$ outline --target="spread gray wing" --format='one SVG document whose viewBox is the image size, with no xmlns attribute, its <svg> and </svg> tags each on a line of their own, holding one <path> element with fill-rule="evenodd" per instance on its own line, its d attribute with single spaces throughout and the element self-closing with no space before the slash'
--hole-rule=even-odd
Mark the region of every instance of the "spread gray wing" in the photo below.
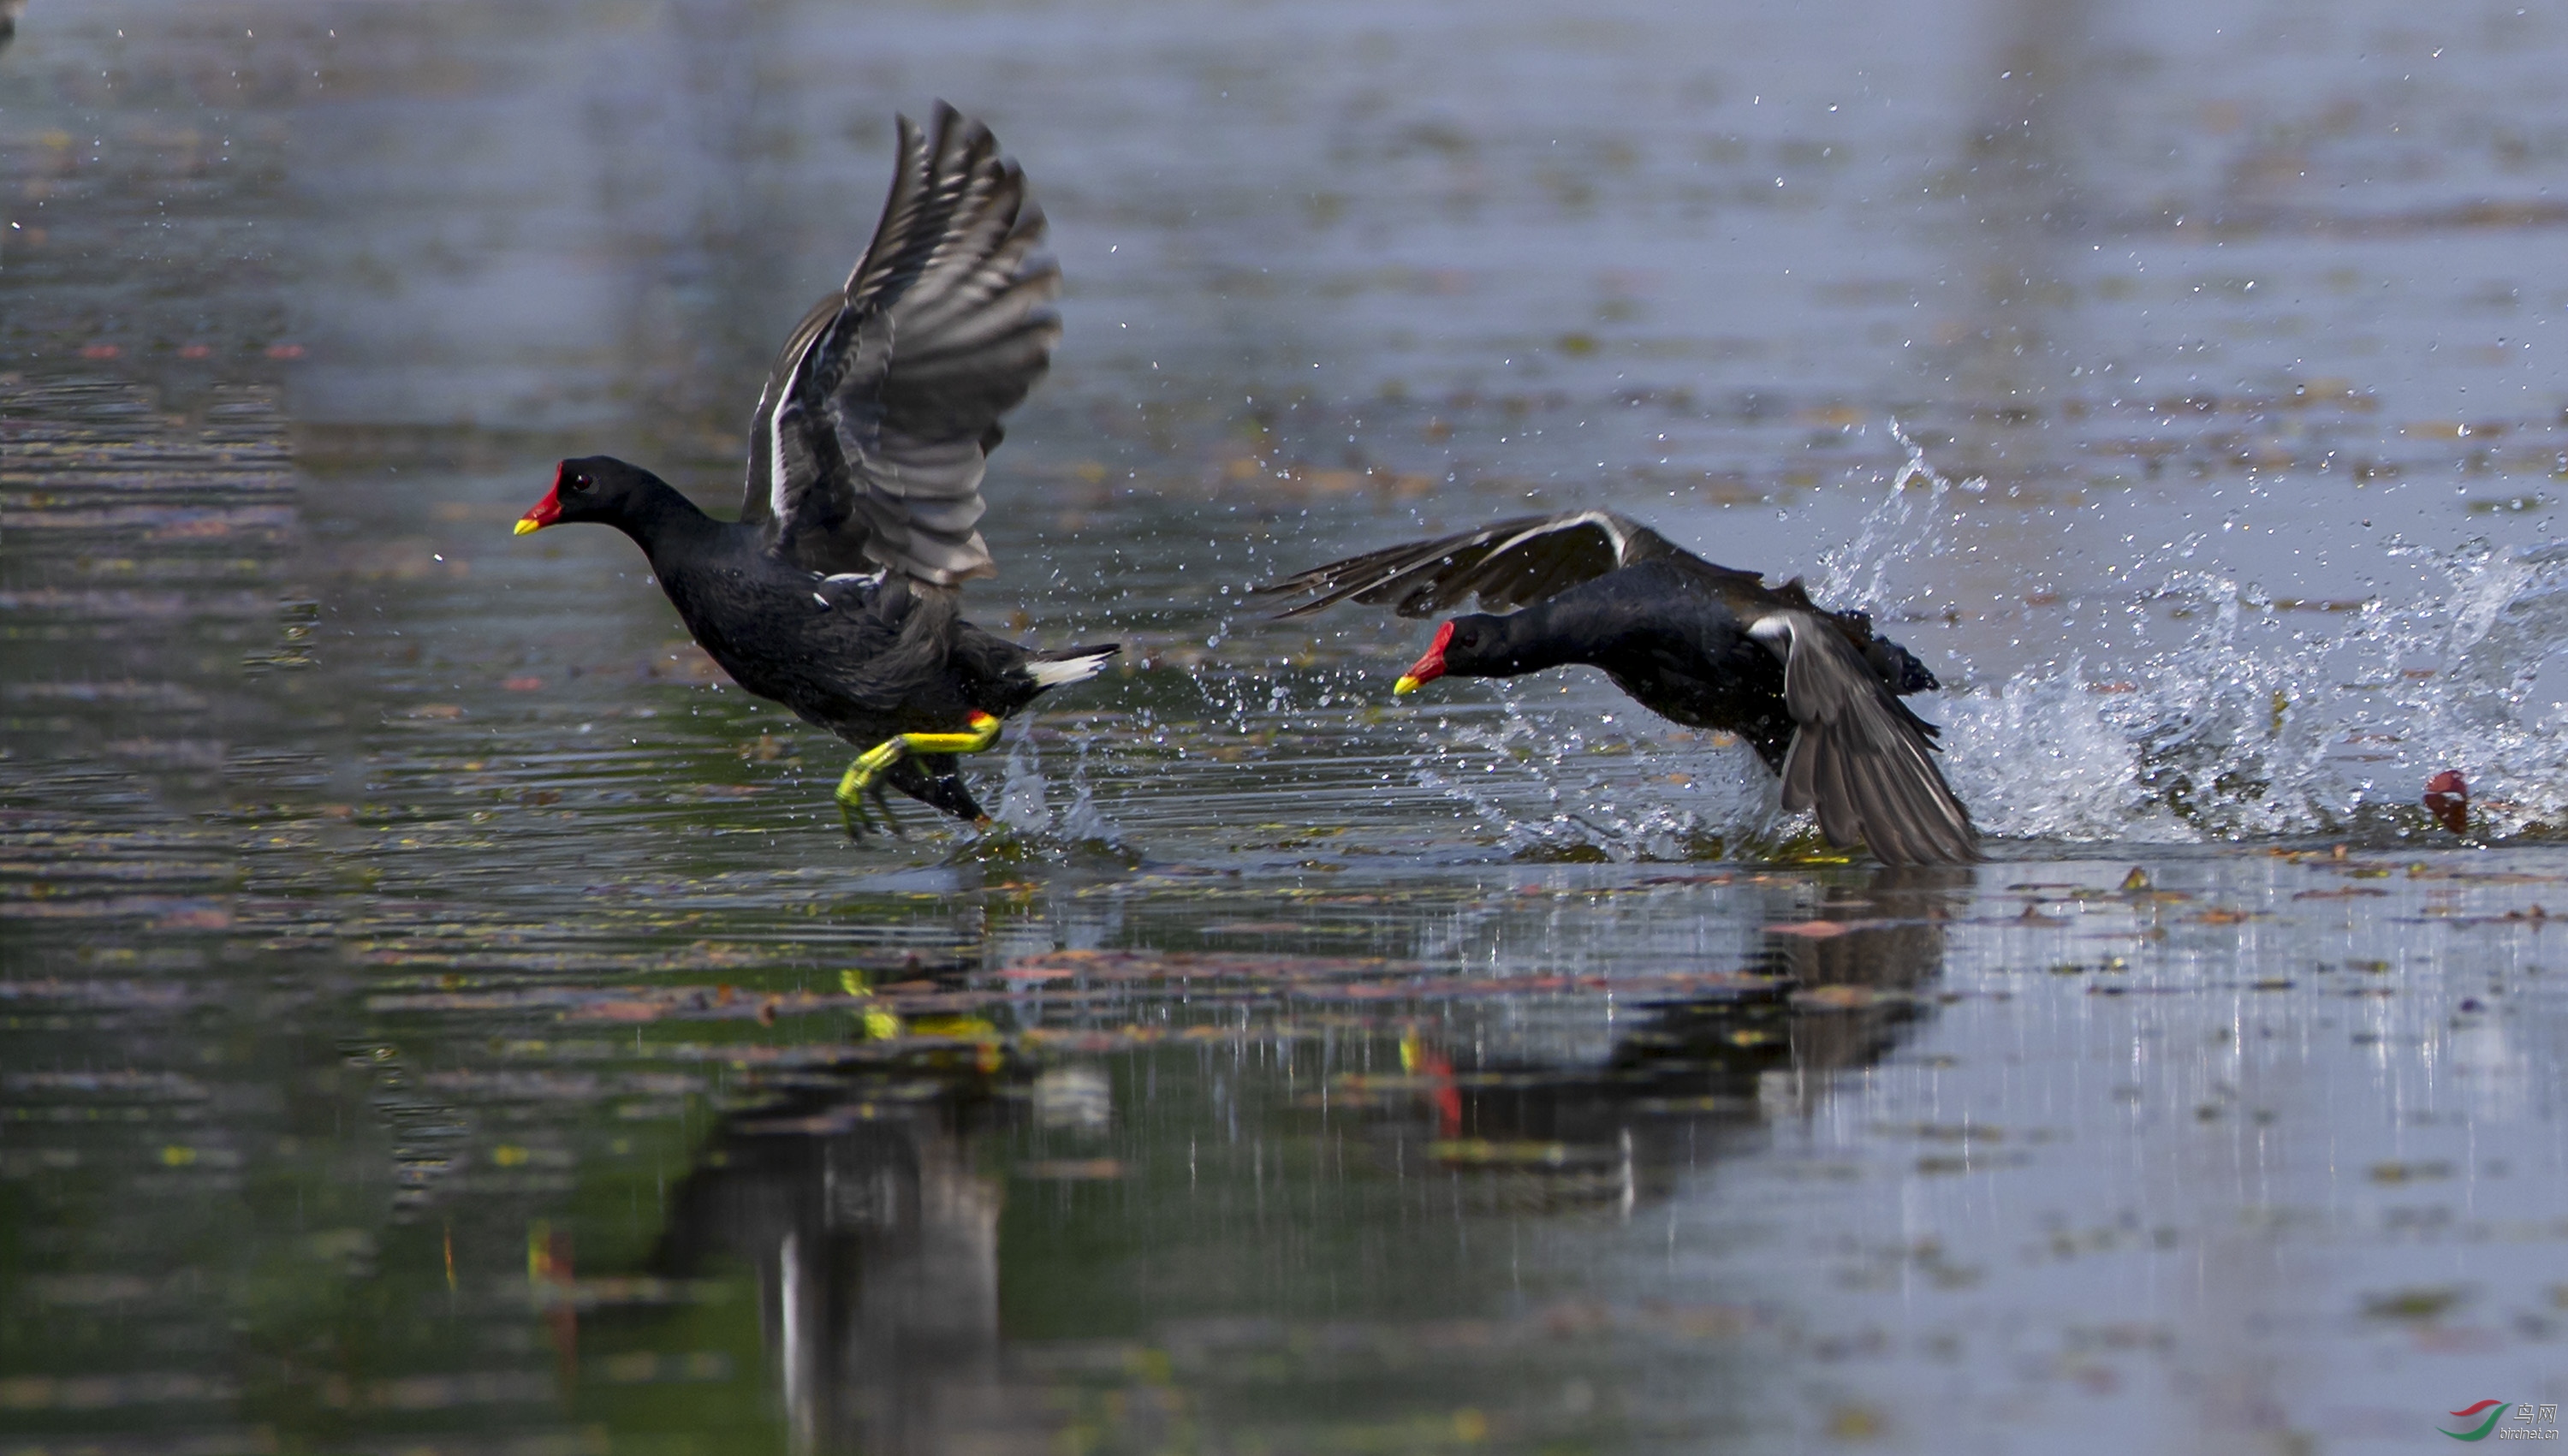
<svg viewBox="0 0 2568 1456">
<path fill-rule="evenodd" d="M 876 564 L 920 581 L 947 587 L 997 571 L 976 525 L 985 508 L 980 492 L 987 454 L 1003 437 L 999 423 L 1044 374 L 1061 325 L 1051 306 L 1061 287 L 1057 264 L 1039 251 L 1046 225 L 1016 164 L 1002 156 L 988 129 L 939 104 L 931 135 L 899 119 L 899 165 L 875 236 L 845 285 L 808 311 L 778 358 L 754 418 L 742 520 L 767 523 L 769 549 L 791 563 L 824 573 L 857 572 Z"/>
<path fill-rule="evenodd" d="M 1794 811 L 1815 809 L 1822 833 L 1839 848 L 1861 841 L 1887 864 L 1965 863 L 1978 859 L 1977 831 L 1933 759 L 1932 728 L 1896 700 L 1890 688 L 1835 627 L 1817 612 L 1784 609 L 1751 624 L 1750 634 L 1783 660 L 1785 707 L 1796 728 L 1780 771 L 1783 808 Z"/>
<path fill-rule="evenodd" d="M 1369 605 L 1390 605 L 1400 617 L 1426 617 L 1476 595 L 1482 607 L 1500 611 L 1526 605 L 1635 562 L 1662 556 L 1692 557 L 1646 527 L 1609 511 L 1587 510 L 1548 516 L 1526 516 L 1439 539 L 1405 543 L 1317 567 L 1279 581 L 1250 588 L 1261 595 L 1305 597 L 1274 614 L 1278 619 L 1306 615 L 1349 598 Z"/>
</svg>

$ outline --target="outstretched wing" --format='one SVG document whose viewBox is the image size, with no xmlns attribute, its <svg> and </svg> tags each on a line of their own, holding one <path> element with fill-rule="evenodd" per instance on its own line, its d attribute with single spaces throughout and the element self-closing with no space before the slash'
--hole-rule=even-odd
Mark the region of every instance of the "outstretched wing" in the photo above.
<svg viewBox="0 0 2568 1456">
<path fill-rule="evenodd" d="M 979 491 L 988 453 L 1003 437 L 999 423 L 1043 375 L 1061 327 L 1051 304 L 1061 287 L 1057 264 L 1039 251 L 1046 225 L 1017 166 L 1001 155 L 988 130 L 940 103 L 931 135 L 899 119 L 900 161 L 875 237 L 845 284 L 808 311 L 777 360 L 754 418 L 742 520 L 768 523 L 768 549 L 790 562 L 820 572 L 859 571 L 875 563 L 923 582 L 946 586 L 997 572 L 976 525 L 985 508 Z"/>
<path fill-rule="evenodd" d="M 1397 545 L 1307 570 L 1284 580 L 1250 588 L 1263 595 L 1307 597 L 1275 613 L 1278 619 L 1306 615 L 1349 598 L 1370 605 L 1390 605 L 1400 617 L 1426 617 L 1475 595 L 1484 608 L 1503 611 L 1531 603 L 1638 561 L 1670 555 L 1695 560 L 1652 530 L 1609 511 L 1587 510 L 1548 516 L 1520 517 L 1451 536 Z"/>
<path fill-rule="evenodd" d="M 1890 688 L 1829 620 L 1813 611 L 1780 610 L 1752 622 L 1749 633 L 1783 661 L 1785 707 L 1796 728 L 1781 769 L 1782 807 L 1794 811 L 1814 809 L 1828 841 L 1843 848 L 1860 840 L 1888 864 L 1966 863 L 1978 859 L 1977 830 L 1933 760 L 1932 728 L 1896 700 Z"/>
</svg>

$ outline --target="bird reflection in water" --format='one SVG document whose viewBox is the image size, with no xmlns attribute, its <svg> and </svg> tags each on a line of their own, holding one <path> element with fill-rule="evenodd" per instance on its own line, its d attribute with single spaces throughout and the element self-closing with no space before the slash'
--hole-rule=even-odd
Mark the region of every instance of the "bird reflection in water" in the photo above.
<svg viewBox="0 0 2568 1456">
<path fill-rule="evenodd" d="M 975 1139 L 994 1117 L 994 1105 L 972 1087 L 848 1083 L 729 1120 L 672 1201 L 661 1257 L 668 1273 L 686 1278 L 727 1259 L 755 1268 L 765 1328 L 780 1367 L 789 1428 L 796 1451 L 1048 1453 L 1054 1440 L 1036 1389 L 1005 1379 L 999 1349 L 999 1181 L 974 1166 Z"/>
<path fill-rule="evenodd" d="M 1896 1047 L 1924 1009 L 1942 969 L 1946 921 L 1974 878 L 1968 868 L 1916 866 L 1877 869 L 1863 888 L 1832 887 L 1808 924 L 1842 927 L 1841 933 L 1823 936 L 1768 934 L 1769 969 L 1788 980 L 1801 1013 L 1790 1019 L 1789 1061 L 1761 1074 L 1764 1100 L 1771 1112 L 1779 1100 L 1803 1112 L 1816 1103 L 1830 1073 L 1871 1065 Z M 1789 1078 L 1786 1086 L 1776 1088 L 1775 1076 Z"/>
<path fill-rule="evenodd" d="M 1001 1339 L 999 1252 L 1003 1186 L 987 1153 L 1025 1118 L 1056 1132 L 1099 1133 L 1114 1119 L 1108 1080 L 1096 1066 L 1057 1066 L 1036 1077 L 1010 1064 L 801 1076 L 772 1103 L 728 1118 L 671 1200 L 660 1262 L 666 1275 L 694 1279 L 728 1263 L 753 1269 L 795 1448 L 803 1451 L 1048 1453 L 1058 1447 L 1060 1408 L 1041 1372 L 1013 1366 Z M 1761 972 L 1731 989 L 1654 1006 L 1601 1062 L 1457 1065 L 1455 1054 L 1414 1030 L 1400 1037 L 1402 1074 L 1348 1096 L 1384 1169 L 1437 1164 L 1476 1184 L 1480 1203 L 1517 1212 L 1633 1207 L 1674 1195 L 1684 1174 L 1743 1146 L 1772 1117 L 1803 1114 L 1823 1099 L 1830 1073 L 1870 1064 L 1900 1043 L 1940 971 L 1948 903 L 1971 879 L 1966 869 L 1882 869 L 1866 884 L 1825 887 L 1809 918 L 1769 929 Z"/>
<path fill-rule="evenodd" d="M 1734 1137 L 1753 1137 L 1772 1116 L 1805 1114 L 1822 1099 L 1832 1073 L 1869 1065 L 1896 1047 L 1925 1007 L 1942 964 L 1945 919 L 1973 876 L 1965 867 L 1884 867 L 1861 886 L 1827 885 L 1807 920 L 1779 924 L 1766 935 L 1761 978 L 1737 989 L 1651 1005 L 1637 1026 L 1619 1034 L 1603 1064 L 1575 1067 L 1505 1064 L 1453 1071 L 1441 1052 L 1415 1040 L 1404 1048 L 1404 1063 L 1429 1071 L 1428 1094 L 1439 1134 L 1427 1150 L 1445 1166 L 1488 1168 L 1492 1202 L 1549 1206 L 1619 1204 L 1627 1214 L 1637 1203 L 1670 1195 L 1682 1174 L 1724 1154 Z"/>
</svg>

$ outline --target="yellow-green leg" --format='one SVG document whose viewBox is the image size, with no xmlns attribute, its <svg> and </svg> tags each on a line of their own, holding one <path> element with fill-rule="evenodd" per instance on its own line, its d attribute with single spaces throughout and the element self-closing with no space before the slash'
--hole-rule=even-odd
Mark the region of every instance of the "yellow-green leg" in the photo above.
<svg viewBox="0 0 2568 1456">
<path fill-rule="evenodd" d="M 880 787 L 880 776 L 907 755 L 919 753 L 966 753 L 986 750 L 994 744 L 1000 733 L 1001 720 L 976 710 L 968 716 L 968 730 L 957 732 L 913 732 L 896 735 L 856 756 L 834 791 L 850 838 L 861 838 L 874 819 L 866 801 L 871 798 L 889 831 L 896 834 L 900 831 Z"/>
</svg>

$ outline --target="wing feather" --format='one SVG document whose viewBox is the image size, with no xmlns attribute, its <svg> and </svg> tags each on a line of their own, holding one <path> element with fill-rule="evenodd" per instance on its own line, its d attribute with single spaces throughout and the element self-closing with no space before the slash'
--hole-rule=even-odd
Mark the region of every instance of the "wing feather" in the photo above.
<svg viewBox="0 0 2568 1456">
<path fill-rule="evenodd" d="M 1402 617 L 1426 617 L 1475 596 L 1484 608 L 1501 611 L 1529 604 L 1638 561 L 1671 555 L 1696 560 L 1646 527 L 1606 510 L 1584 510 L 1548 516 L 1524 516 L 1437 539 L 1408 542 L 1334 562 L 1250 590 L 1261 595 L 1301 598 L 1273 614 L 1281 619 L 1305 615 L 1349 599 L 1369 605 L 1388 605 Z"/>
<path fill-rule="evenodd" d="M 1776 610 L 1751 626 L 1751 635 L 1783 660 L 1785 707 L 1796 728 L 1780 774 L 1784 809 L 1815 811 L 1823 835 L 1840 848 L 1863 842 L 1886 864 L 1965 863 L 1978 859 L 1977 831 L 1933 759 L 1932 728 L 1910 713 L 1834 624 L 1816 611 Z"/>
<path fill-rule="evenodd" d="M 753 421 L 742 520 L 767 524 L 769 549 L 794 564 L 826 573 L 878 565 L 939 587 L 997 573 L 977 526 L 987 454 L 1004 437 L 999 423 L 1045 373 L 1061 327 L 1052 305 L 1061 288 L 1058 267 L 1042 250 L 1047 222 L 987 129 L 940 104 L 930 132 L 899 120 L 899 163 L 872 241 L 842 287 L 810 309 L 777 358 Z"/>
</svg>

